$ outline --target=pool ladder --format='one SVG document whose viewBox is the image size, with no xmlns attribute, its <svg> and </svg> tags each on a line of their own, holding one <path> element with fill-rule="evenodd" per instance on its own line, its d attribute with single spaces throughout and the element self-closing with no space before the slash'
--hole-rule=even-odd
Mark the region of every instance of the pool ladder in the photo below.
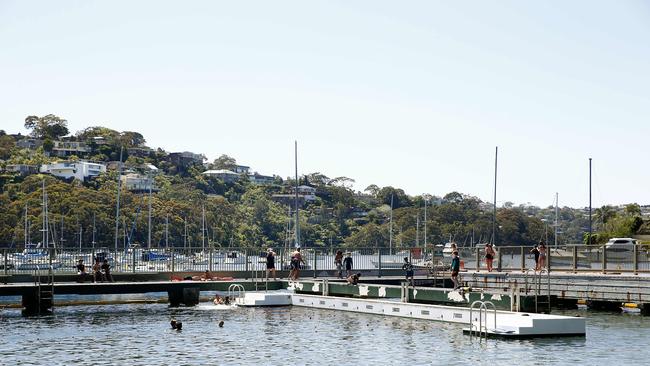
<svg viewBox="0 0 650 366">
<path fill-rule="evenodd" d="M 38 315 L 45 313 L 49 313 L 53 312 L 54 282 L 53 267 L 50 265 L 45 276 L 45 280 L 43 280 L 43 276 L 40 269 L 40 266 L 36 266 L 34 273 L 34 281 L 37 291 Z"/>
<path fill-rule="evenodd" d="M 231 303 L 234 304 L 238 304 L 238 300 L 238 299 L 242 299 L 239 302 L 243 302 L 245 293 L 245 289 L 243 285 L 239 284 L 231 284 L 228 288 L 227 296 L 231 299 Z"/>
<path fill-rule="evenodd" d="M 539 272 L 529 269 L 525 273 L 524 279 L 525 283 L 524 291 L 527 295 L 530 289 L 532 290 L 534 295 L 535 311 L 537 313 L 544 311 L 549 314 L 551 313 L 551 293 L 550 273 L 545 269 L 541 269 Z M 529 288 L 528 275 L 531 271 L 533 272 L 531 288 Z M 546 274 L 545 279 L 545 285 L 542 278 L 544 273 Z M 541 291 L 546 290 L 544 294 Z"/>
<path fill-rule="evenodd" d="M 481 339 L 487 339 L 488 335 L 488 307 L 491 307 L 493 312 L 494 330 L 496 330 L 497 325 L 497 318 L 496 307 L 492 302 L 488 301 L 483 301 L 477 300 L 472 303 L 470 307 L 470 317 L 469 330 L 470 340 L 473 336 L 477 336 Z M 478 324 L 474 324 L 474 309 L 478 308 Z"/>
</svg>

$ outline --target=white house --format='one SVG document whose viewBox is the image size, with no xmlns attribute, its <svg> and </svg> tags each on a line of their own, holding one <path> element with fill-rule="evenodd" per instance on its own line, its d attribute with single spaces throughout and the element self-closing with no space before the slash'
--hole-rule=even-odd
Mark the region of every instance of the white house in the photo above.
<svg viewBox="0 0 650 366">
<path fill-rule="evenodd" d="M 311 201 L 316 200 L 316 188 L 304 185 L 302 185 L 297 187 L 297 189 L 298 195 L 303 197 L 307 201 Z M 296 188 L 294 188 L 294 193 L 296 190 Z"/>
<path fill-rule="evenodd" d="M 147 176 L 134 173 L 129 173 L 120 177 L 123 185 L 127 190 L 137 192 L 148 192 L 150 189 L 157 192 L 158 190 L 152 178 Z"/>
<path fill-rule="evenodd" d="M 74 178 L 82 181 L 97 176 L 101 173 L 106 171 L 106 165 L 102 164 L 82 161 L 69 162 L 59 162 L 51 164 L 45 164 L 40 167 L 40 172 L 45 173 L 64 178 Z"/>
</svg>

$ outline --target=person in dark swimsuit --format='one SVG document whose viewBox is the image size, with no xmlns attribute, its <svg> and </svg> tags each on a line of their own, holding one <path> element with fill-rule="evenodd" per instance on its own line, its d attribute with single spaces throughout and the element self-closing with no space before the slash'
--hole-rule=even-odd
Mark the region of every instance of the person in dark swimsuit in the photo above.
<svg viewBox="0 0 650 366">
<path fill-rule="evenodd" d="M 273 274 L 273 280 L 276 281 L 275 257 L 275 253 L 272 248 L 269 248 L 267 252 L 266 261 L 266 281 L 267 279 L 268 281 L 270 272 L 274 273 Z"/>
<path fill-rule="evenodd" d="M 406 273 L 406 280 L 411 284 L 409 285 L 414 286 L 414 273 L 413 266 L 410 262 L 407 256 L 404 259 L 404 264 L 403 262 L 402 268 Z"/>
<path fill-rule="evenodd" d="M 346 276 L 349 277 L 352 275 L 353 261 L 350 251 L 346 255 L 345 260 L 344 258 L 343 263 L 345 267 L 346 272 Z"/>
<path fill-rule="evenodd" d="M 535 262 L 535 266 L 534 270 L 537 271 L 539 270 L 539 260 L 540 252 L 538 248 L 538 245 L 535 245 L 530 251 L 530 253 L 533 253 Z"/>
<path fill-rule="evenodd" d="M 454 284 L 454 289 L 457 289 L 459 286 L 459 282 L 458 278 L 460 267 L 460 259 L 458 251 L 454 251 L 452 254 L 451 271 L 451 277 L 452 281 Z"/>
</svg>

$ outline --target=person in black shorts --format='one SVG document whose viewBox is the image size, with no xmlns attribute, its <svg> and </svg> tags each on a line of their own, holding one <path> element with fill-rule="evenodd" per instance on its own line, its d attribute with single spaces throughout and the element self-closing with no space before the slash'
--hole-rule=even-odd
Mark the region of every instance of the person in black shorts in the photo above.
<svg viewBox="0 0 650 366">
<path fill-rule="evenodd" d="M 535 265 L 535 269 L 533 270 L 538 271 L 539 269 L 539 260 L 540 252 L 538 246 L 539 245 L 535 245 L 529 252 L 534 254 Z M 542 244 L 541 241 L 540 244 Z"/>
<path fill-rule="evenodd" d="M 275 255 L 276 255 L 272 248 L 268 248 L 267 254 L 266 257 L 266 280 L 270 279 L 269 278 L 269 273 L 272 272 L 273 274 L 273 281 L 277 280 L 276 278 L 275 259 Z"/>
<path fill-rule="evenodd" d="M 349 277 L 352 275 L 353 261 L 352 257 L 350 252 L 348 252 L 347 251 L 346 256 L 343 261 L 343 263 L 345 267 L 347 277 Z"/>
<path fill-rule="evenodd" d="M 456 289 L 460 287 L 458 277 L 459 272 L 460 268 L 460 259 L 458 251 L 454 251 L 452 254 L 451 271 L 451 278 L 454 285 L 454 289 Z"/>
<path fill-rule="evenodd" d="M 414 286 L 414 273 L 413 266 L 407 257 L 404 258 L 404 264 L 403 262 L 402 268 L 406 273 L 406 280 L 409 282 L 411 286 Z"/>
</svg>

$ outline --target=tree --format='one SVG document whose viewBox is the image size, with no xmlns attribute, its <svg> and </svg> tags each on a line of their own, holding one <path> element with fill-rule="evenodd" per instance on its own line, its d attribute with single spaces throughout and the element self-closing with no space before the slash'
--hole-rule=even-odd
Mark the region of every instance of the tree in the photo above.
<svg viewBox="0 0 650 366">
<path fill-rule="evenodd" d="M 144 145 L 146 141 L 143 136 L 143 135 L 137 132 L 127 131 L 125 131 L 120 134 L 120 140 L 122 141 L 122 145 L 126 146 L 127 147 L 138 147 Z"/>
<path fill-rule="evenodd" d="M 43 139 L 47 138 L 56 139 L 69 133 L 67 126 L 67 120 L 63 119 L 52 114 L 45 115 L 47 116 L 40 117 L 32 115 L 27 117 L 24 124 L 25 128 L 32 130 L 30 134 L 33 137 Z"/>
<path fill-rule="evenodd" d="M 0 159 L 8 159 L 11 155 L 11 151 L 15 146 L 15 142 L 13 138 L 4 134 L 0 135 Z"/>
<path fill-rule="evenodd" d="M 216 169 L 220 169 L 233 170 L 236 165 L 236 159 L 225 154 L 222 154 L 222 155 L 213 161 L 213 167 Z"/>
<path fill-rule="evenodd" d="M 631 216 L 641 216 L 641 209 L 639 204 L 633 203 L 625 206 L 625 211 L 626 215 Z"/>
</svg>

